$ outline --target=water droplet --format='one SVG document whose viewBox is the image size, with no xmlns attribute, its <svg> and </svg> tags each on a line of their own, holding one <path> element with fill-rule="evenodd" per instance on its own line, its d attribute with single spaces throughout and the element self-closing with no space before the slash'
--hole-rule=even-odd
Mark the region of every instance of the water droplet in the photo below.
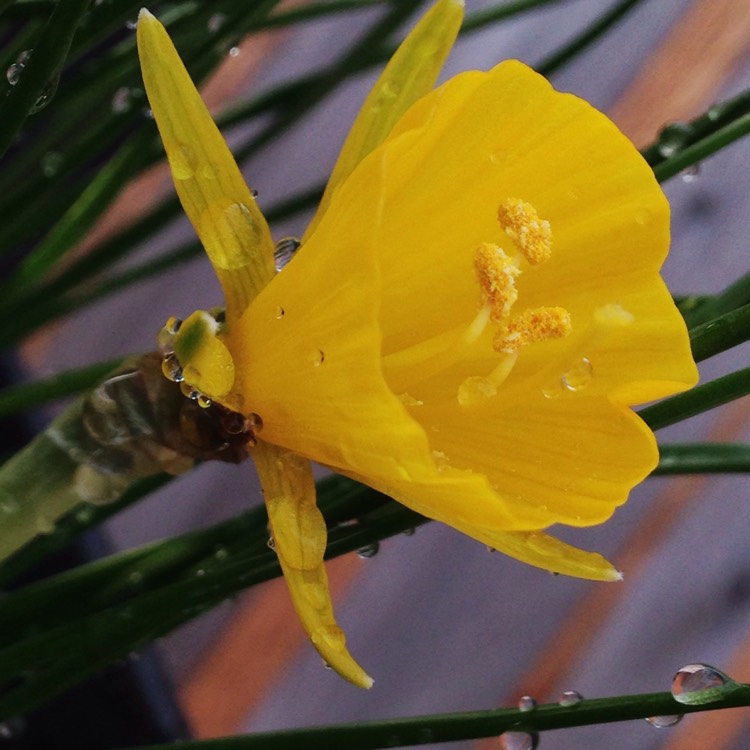
<svg viewBox="0 0 750 750">
<path fill-rule="evenodd" d="M 152 120 L 154 119 L 154 115 L 153 110 L 149 107 L 147 107 L 142 110 L 142 114 L 145 119 Z"/>
<path fill-rule="evenodd" d="M 218 545 L 214 552 L 214 557 L 217 561 L 222 562 L 228 558 L 229 554 L 227 548 L 222 545 Z"/>
<path fill-rule="evenodd" d="M 276 319 L 280 319 L 284 317 L 285 313 L 285 311 L 283 307 L 279 306 L 277 306 L 274 313 L 276 318 Z"/>
<path fill-rule="evenodd" d="M 126 29 L 132 31 L 136 30 L 137 26 L 137 22 L 133 20 L 127 20 L 125 24 Z"/>
<path fill-rule="evenodd" d="M 583 700 L 583 696 L 578 692 L 574 690 L 567 690 L 561 694 L 558 700 L 558 705 L 566 707 L 570 707 L 578 705 Z"/>
<path fill-rule="evenodd" d="M 227 54 L 231 57 L 233 58 L 237 57 L 240 53 L 240 49 L 237 45 L 230 47 Z"/>
<path fill-rule="evenodd" d="M 550 399 L 554 399 L 559 397 L 562 395 L 564 388 L 561 377 L 559 378 L 551 384 L 542 388 L 542 393 L 545 398 Z"/>
<path fill-rule="evenodd" d="M 205 569 L 201 568 L 198 568 L 195 573 L 196 577 L 203 577 L 207 574 L 206 573 Z"/>
<path fill-rule="evenodd" d="M 36 517 L 36 528 L 39 533 L 43 535 L 51 534 L 55 529 L 55 522 L 43 513 L 39 512 Z"/>
<path fill-rule="evenodd" d="M 325 354 L 321 349 L 317 349 L 312 351 L 309 357 L 310 363 L 315 367 L 319 367 L 324 363 L 325 359 Z"/>
<path fill-rule="evenodd" d="M 54 97 L 59 84 L 59 75 L 48 81 L 32 106 L 29 111 L 32 114 L 36 113 L 45 108 Z"/>
<path fill-rule="evenodd" d="M 139 586 L 143 581 L 144 575 L 139 571 L 132 571 L 128 576 L 128 581 L 131 585 L 135 587 Z"/>
<path fill-rule="evenodd" d="M 345 645 L 345 636 L 341 628 L 335 625 L 319 626 L 312 634 L 311 637 L 313 644 L 334 649 L 339 651 L 344 649 Z"/>
<path fill-rule="evenodd" d="M 635 214 L 634 219 L 637 224 L 641 226 L 646 226 L 651 222 L 652 216 L 651 211 L 645 208 L 642 208 L 637 210 Z"/>
<path fill-rule="evenodd" d="M 672 123 L 664 127 L 660 133 L 657 148 L 660 155 L 666 159 L 674 155 L 688 143 L 693 134 L 693 128 L 686 123 Z"/>
<path fill-rule="evenodd" d="M 289 262 L 293 257 L 299 248 L 301 243 L 296 237 L 285 237 L 277 242 L 274 251 L 274 259 L 276 270 L 281 271 Z"/>
<path fill-rule="evenodd" d="M 12 63 L 8 68 L 6 72 L 6 78 L 8 82 L 11 86 L 15 86 L 18 82 L 25 68 L 24 64 L 18 63 Z"/>
<path fill-rule="evenodd" d="M 176 143 L 171 145 L 167 150 L 170 164 L 173 175 L 177 180 L 186 180 L 192 178 L 195 173 L 197 165 L 197 159 L 194 149 L 189 144 L 183 143 Z"/>
<path fill-rule="evenodd" d="M 538 734 L 518 731 L 505 731 L 500 736 L 500 747 L 504 750 L 535 750 L 538 745 Z"/>
<path fill-rule="evenodd" d="M 598 324 L 609 327 L 621 327 L 629 325 L 635 320 L 635 315 L 618 303 L 609 303 L 596 309 L 594 313 L 594 319 Z"/>
<path fill-rule="evenodd" d="M 365 559 L 370 559 L 376 556 L 379 551 L 380 547 L 379 542 L 375 541 L 358 549 L 357 554 L 360 558 Z"/>
<path fill-rule="evenodd" d="M 647 717 L 645 720 L 654 727 L 659 728 L 666 728 L 674 726 L 682 720 L 683 716 L 682 714 L 676 714 L 674 715 L 667 715 Z"/>
<path fill-rule="evenodd" d="M 163 327 L 157 335 L 157 345 L 162 354 L 168 355 L 173 354 L 175 337 L 182 324 L 182 320 L 174 316 L 168 319 Z"/>
<path fill-rule="evenodd" d="M 696 163 L 688 167 L 680 172 L 680 175 L 683 182 L 687 183 L 691 183 L 696 181 L 700 173 L 700 164 Z"/>
<path fill-rule="evenodd" d="M 562 379 L 562 384 L 568 391 L 575 392 L 580 392 L 589 386 L 592 381 L 593 375 L 593 368 L 590 360 L 586 357 L 582 357 L 579 361 L 563 374 Z"/>
<path fill-rule="evenodd" d="M 528 695 L 523 695 L 519 700 L 517 705 L 520 711 L 525 712 L 534 710 L 537 706 L 537 702 L 535 698 Z"/>
<path fill-rule="evenodd" d="M 25 731 L 26 723 L 22 717 L 17 717 L 6 720 L 0 723 L 0 740 L 11 740 L 17 737 Z"/>
<path fill-rule="evenodd" d="M 111 101 L 111 108 L 113 113 L 118 114 L 122 114 L 130 111 L 133 105 L 133 99 L 132 90 L 128 87 L 124 86 L 118 88 L 113 95 Z"/>
<path fill-rule="evenodd" d="M 698 705 L 712 702 L 720 699 L 737 687 L 737 683 L 719 670 L 706 664 L 689 664 L 681 668 L 675 675 L 672 681 L 671 691 L 675 700 L 686 705 Z"/>
<path fill-rule="evenodd" d="M 274 550 L 275 550 L 275 541 L 272 535 L 267 539 L 267 540 L 266 544 L 269 549 Z"/>
<path fill-rule="evenodd" d="M 207 24 L 207 28 L 210 33 L 217 33 L 225 24 L 227 20 L 227 16 L 222 13 L 213 13 L 209 18 Z"/>
<path fill-rule="evenodd" d="M 507 150 L 499 150 L 491 153 L 489 157 L 491 163 L 496 166 L 501 166 L 506 162 L 507 158 Z"/>
<path fill-rule="evenodd" d="M 406 529 L 401 533 L 405 536 L 410 537 L 415 535 L 416 533 L 416 529 L 417 528 L 414 527 Z"/>
<path fill-rule="evenodd" d="M 162 361 L 162 371 L 166 378 L 174 382 L 180 383 L 183 382 L 184 378 L 183 372 L 178 360 L 174 354 L 167 354 Z"/>
<path fill-rule="evenodd" d="M 9 497 L 4 497 L 0 502 L 0 513 L 7 515 L 11 515 L 18 512 L 20 507 L 17 501 L 13 498 Z"/>
<path fill-rule="evenodd" d="M 712 122 L 717 121 L 721 116 L 723 112 L 723 108 L 721 104 L 716 104 L 709 108 L 706 113 L 707 118 Z"/>
<path fill-rule="evenodd" d="M 496 395 L 497 393 L 497 388 L 491 380 L 485 377 L 479 376 L 469 376 L 459 386 L 457 394 L 457 399 L 460 406 L 470 406 L 478 404 Z"/>
<path fill-rule="evenodd" d="M 64 163 L 64 157 L 60 152 L 54 151 L 49 151 L 41 158 L 41 167 L 43 175 L 48 178 L 52 178 L 55 177 Z"/>
</svg>

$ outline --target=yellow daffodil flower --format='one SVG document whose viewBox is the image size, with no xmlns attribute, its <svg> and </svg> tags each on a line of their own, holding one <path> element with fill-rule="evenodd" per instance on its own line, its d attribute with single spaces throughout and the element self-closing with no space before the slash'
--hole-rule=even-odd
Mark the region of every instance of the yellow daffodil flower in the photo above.
<svg viewBox="0 0 750 750">
<path fill-rule="evenodd" d="M 639 153 L 606 117 L 575 96 L 555 92 L 544 79 L 517 61 L 504 62 L 488 72 L 466 72 L 431 90 L 463 18 L 461 0 L 439 0 L 404 41 L 367 99 L 346 142 L 317 213 L 289 265 L 276 274 L 272 234 L 161 24 L 145 10 L 138 21 L 138 42 L 145 85 L 183 206 L 202 240 L 226 295 L 226 322 L 221 329 L 208 313 L 193 313 L 176 334 L 175 353 L 189 386 L 260 425 L 253 453 L 265 495 L 275 548 L 301 622 L 325 661 L 351 682 L 367 688 L 372 681 L 350 655 L 333 615 L 323 563 L 327 528 L 316 506 L 311 460 L 362 482 L 517 559 L 556 572 L 602 580 L 620 577 L 603 557 L 571 547 L 543 531 L 555 523 L 581 527 L 603 522 L 658 462 L 655 437 L 630 407 L 685 389 L 697 381 L 685 327 L 658 273 L 670 243 L 668 203 Z"/>
</svg>

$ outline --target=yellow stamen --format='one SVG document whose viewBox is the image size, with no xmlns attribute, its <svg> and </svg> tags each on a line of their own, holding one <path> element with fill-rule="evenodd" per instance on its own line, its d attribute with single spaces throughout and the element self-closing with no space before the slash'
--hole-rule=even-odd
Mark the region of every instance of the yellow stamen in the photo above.
<svg viewBox="0 0 750 750">
<path fill-rule="evenodd" d="M 502 229 L 518 246 L 523 255 L 530 264 L 535 265 L 543 263 L 548 260 L 551 254 L 551 230 L 549 221 L 540 219 L 534 207 L 525 201 L 515 198 L 508 198 L 501 203 L 498 209 L 498 219 Z"/>
<path fill-rule="evenodd" d="M 515 287 L 515 279 L 521 272 L 510 257 L 499 247 L 490 243 L 484 243 L 477 248 L 474 258 L 474 265 L 480 287 L 485 298 L 491 309 L 491 318 L 493 322 L 500 322 L 505 320 L 509 317 L 511 308 L 517 299 L 518 293 Z"/>
<path fill-rule="evenodd" d="M 569 312 L 561 307 L 540 307 L 530 309 L 525 311 L 511 320 L 504 330 L 500 330 L 496 335 L 493 342 L 493 348 L 498 352 L 511 354 L 517 352 L 523 347 L 529 344 L 567 336 L 572 329 Z"/>
</svg>

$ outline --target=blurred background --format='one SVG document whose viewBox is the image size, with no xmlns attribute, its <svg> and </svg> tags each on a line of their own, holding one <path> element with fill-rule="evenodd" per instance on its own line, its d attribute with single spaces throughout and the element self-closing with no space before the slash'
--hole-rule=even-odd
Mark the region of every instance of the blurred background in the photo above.
<svg viewBox="0 0 750 750">
<path fill-rule="evenodd" d="M 680 665 L 706 661 L 740 680 L 750 681 L 750 489 L 744 475 L 648 479 L 605 527 L 560 532 L 566 540 L 603 553 L 626 575 L 622 584 L 589 583 L 546 574 L 505 558 L 435 522 L 383 543 L 366 557 L 347 555 L 328 564 L 338 617 L 352 652 L 377 681 L 370 692 L 359 691 L 325 669 L 302 633 L 280 580 L 265 584 L 223 605 L 160 642 L 157 650 L 193 732 L 204 738 L 280 728 L 512 705 L 525 693 L 548 702 L 570 688 L 588 697 L 666 690 Z M 598 42 L 550 76 L 555 87 L 581 96 L 609 114 L 639 148 L 651 143 L 666 124 L 695 117 L 712 104 L 750 87 L 750 0 L 641 0 Z M 718 292 L 749 268 L 750 150 L 742 140 L 664 186 L 673 208 L 673 247 L 664 274 L 674 294 Z M 198 258 L 45 328 L 24 346 L 24 363 L 38 375 L 154 347 L 154 336 L 167 318 L 218 304 L 222 296 L 206 259 Z M 338 56 L 360 38 L 384 10 L 375 7 L 240 39 L 205 89 L 208 100 L 219 111 L 238 97 L 270 90 Z M 267 143 L 243 168 L 263 208 L 323 181 L 376 72 L 349 80 L 303 118 L 299 125 Z M 108 523 L 107 537 L 116 548 L 127 548 L 226 518 L 262 501 L 251 465 L 206 464 Z M 536 65 L 621 1 L 564 0 L 545 4 L 460 38 L 442 78 L 467 69 L 487 69 L 507 57 Z M 750 709 L 693 715 L 668 730 L 635 722 L 545 733 L 542 748 L 632 750 L 748 747 Z M 83 244 L 83 249 L 110 235 L 173 189 L 163 164 L 152 169 L 118 199 Z M 747 441 L 750 404 L 744 399 L 659 434 L 663 441 Z M 194 237 L 187 221 L 180 218 L 128 261 L 142 262 Z M 706 362 L 701 374 L 707 379 L 747 364 L 746 345 Z M 275 237 L 301 234 L 310 214 L 300 214 L 272 225 Z M 229 130 L 229 143 L 247 140 L 248 131 Z M 459 744 L 463 748 L 498 747 L 497 741 Z M 491 4 L 466 0 L 468 14 Z"/>
</svg>

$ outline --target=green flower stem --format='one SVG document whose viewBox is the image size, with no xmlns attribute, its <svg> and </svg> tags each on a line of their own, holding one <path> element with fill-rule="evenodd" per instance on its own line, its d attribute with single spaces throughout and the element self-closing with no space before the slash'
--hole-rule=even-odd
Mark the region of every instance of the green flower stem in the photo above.
<svg viewBox="0 0 750 750">
<path fill-rule="evenodd" d="M 745 305 L 699 325 L 690 330 L 690 336 L 691 348 L 695 361 L 699 362 L 750 340 L 750 304 Z"/>
<path fill-rule="evenodd" d="M 500 709 L 322 726 L 267 732 L 237 737 L 183 742 L 180 746 L 182 750 L 296 750 L 303 747 L 307 750 L 329 750 L 334 747 L 343 750 L 367 750 L 469 740 L 497 736 L 507 731 L 535 732 L 641 719 L 653 716 L 680 714 L 750 705 L 750 685 L 737 684 L 716 702 L 695 706 L 683 705 L 674 700 L 670 692 L 622 696 L 582 701 L 575 706 L 567 707 L 556 704 L 544 704 L 527 713 L 516 709 Z M 149 745 L 138 750 L 164 750 L 165 745 Z"/>
<path fill-rule="evenodd" d="M 277 559 L 266 543 L 265 513 L 263 509 L 208 529 L 103 560 L 7 595 L 0 604 L 4 626 L 1 637 L 5 644 L 0 650 L 0 684 L 11 685 L 0 697 L 0 720 L 26 712 L 64 688 L 91 674 L 103 665 L 164 634 L 247 587 L 280 575 Z M 326 508 L 326 492 L 321 491 L 323 509 L 338 514 L 355 507 L 365 515 L 363 523 L 334 527 L 329 556 L 358 548 L 363 541 L 381 538 L 413 528 L 421 518 L 372 491 L 352 484 L 346 499 Z M 33 682 L 28 683 L 24 676 L 33 671 Z"/>
<path fill-rule="evenodd" d="M 534 66 L 538 73 L 548 77 L 569 62 L 599 39 L 617 23 L 639 4 L 643 0 L 622 0 L 618 4 L 609 9 L 573 39 L 558 50 L 544 58 L 541 62 Z"/>
<path fill-rule="evenodd" d="M 689 167 L 698 164 L 706 158 L 721 150 L 733 142 L 747 135 L 750 131 L 750 114 L 745 114 L 715 132 L 684 148 L 679 150 L 672 156 L 652 168 L 659 182 L 663 182 L 678 174 Z"/>
<path fill-rule="evenodd" d="M 12 585 L 20 576 L 51 555 L 63 549 L 82 534 L 94 528 L 132 504 L 154 492 L 175 478 L 167 474 L 159 474 L 136 482 L 117 501 L 104 505 L 96 505 L 86 504 L 77 506 L 58 521 L 50 533 L 37 536 L 11 556 L 0 562 L 0 589 L 4 589 Z"/>
<path fill-rule="evenodd" d="M 45 90 L 59 75 L 73 40 L 73 36 L 89 6 L 91 0 L 59 0 L 34 48 L 34 52 L 17 85 L 10 88 L 6 96 L 0 103 L 0 155 L 4 154 L 21 128 L 28 115 Z"/>
<path fill-rule="evenodd" d="M 658 430 L 750 394 L 750 368 L 745 368 L 700 385 L 687 392 L 666 399 L 652 406 L 641 409 L 638 413 L 653 430 Z"/>
<path fill-rule="evenodd" d="M 49 378 L 8 387 L 0 390 L 0 418 L 30 408 L 52 400 L 79 393 L 94 386 L 103 379 L 105 375 L 122 363 L 123 357 L 111 360 L 100 362 L 84 367 L 68 370 L 57 374 Z"/>
<path fill-rule="evenodd" d="M 660 457 L 659 465 L 652 475 L 694 474 L 713 473 L 741 473 L 750 472 L 750 445 L 744 444 L 710 443 L 695 443 L 693 444 L 668 444 L 659 446 Z"/>
<path fill-rule="evenodd" d="M 717 295 L 691 296 L 682 299 L 678 306 L 690 329 L 695 328 L 701 325 L 750 303 L 750 274 L 745 274 L 727 287 L 724 291 Z"/>
</svg>

